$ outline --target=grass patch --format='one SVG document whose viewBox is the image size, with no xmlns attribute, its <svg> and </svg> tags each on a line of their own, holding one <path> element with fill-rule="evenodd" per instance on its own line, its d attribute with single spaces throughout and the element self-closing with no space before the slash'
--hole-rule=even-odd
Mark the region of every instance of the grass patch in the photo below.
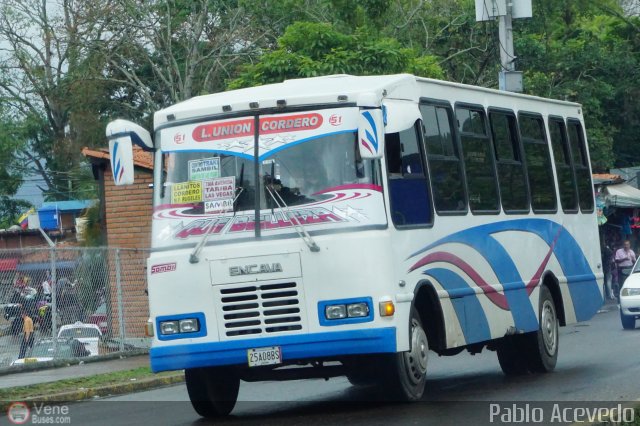
<svg viewBox="0 0 640 426">
<path fill-rule="evenodd" d="M 93 388 L 121 383 L 126 383 L 149 378 L 169 376 L 177 372 L 170 372 L 152 373 L 149 367 L 140 367 L 135 369 L 106 373 L 79 378 L 67 379 L 44 383 L 0 389 L 0 405 L 4 405 L 3 402 L 7 401 L 11 402 L 24 400 L 28 398 L 36 398 L 39 396 L 56 394 L 86 388 Z"/>
</svg>

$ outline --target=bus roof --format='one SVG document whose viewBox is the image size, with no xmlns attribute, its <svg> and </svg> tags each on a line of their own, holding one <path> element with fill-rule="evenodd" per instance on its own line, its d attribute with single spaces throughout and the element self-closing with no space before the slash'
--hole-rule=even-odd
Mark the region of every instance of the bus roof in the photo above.
<svg viewBox="0 0 640 426">
<path fill-rule="evenodd" d="M 382 100 L 384 98 L 411 100 L 417 102 L 420 96 L 419 86 L 430 85 L 470 90 L 494 96 L 526 99 L 530 101 L 540 101 L 568 106 L 580 106 L 577 103 L 555 100 L 476 86 L 419 77 L 408 74 L 402 74 L 375 76 L 355 76 L 342 74 L 317 77 L 286 80 L 281 83 L 271 84 L 194 97 L 154 113 L 154 129 L 170 121 L 179 121 L 195 119 L 211 116 L 252 110 L 250 103 L 257 103 L 259 108 L 277 108 L 277 100 L 285 100 L 287 106 L 295 106 L 323 104 L 356 103 L 361 94 L 374 94 L 376 99 Z"/>
</svg>

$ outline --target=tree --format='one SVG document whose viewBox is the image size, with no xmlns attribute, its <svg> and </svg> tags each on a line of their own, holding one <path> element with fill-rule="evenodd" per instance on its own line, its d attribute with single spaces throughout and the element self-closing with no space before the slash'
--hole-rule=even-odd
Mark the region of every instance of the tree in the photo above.
<svg viewBox="0 0 640 426">
<path fill-rule="evenodd" d="M 239 77 L 228 84 L 230 89 L 277 82 L 290 78 L 308 77 L 331 74 L 344 73 L 359 75 L 370 75 L 409 72 L 428 77 L 442 78 L 443 73 L 435 58 L 430 56 L 418 56 L 413 49 L 402 48 L 397 40 L 389 38 L 374 38 L 365 31 L 358 31 L 351 35 L 342 33 L 326 23 L 296 22 L 287 28 L 284 34 L 278 40 L 279 48 L 263 55 L 258 63 L 244 67 Z"/>
<path fill-rule="evenodd" d="M 13 198 L 23 181 L 23 171 L 22 162 L 17 154 L 21 146 L 20 127 L 13 121 L 12 117 L 8 116 L 0 104 L 0 219 L 0 228 L 4 229 L 16 224 L 18 217 L 31 206 L 27 201 Z"/>
<path fill-rule="evenodd" d="M 633 26 L 610 11 L 617 10 L 615 4 L 609 4 L 605 9 L 605 1 L 595 5 L 587 1 L 579 2 L 563 2 L 543 1 L 535 4 L 534 15 L 539 18 L 518 22 L 518 36 L 515 41 L 521 68 L 525 70 L 526 91 L 531 94 L 579 102 L 583 107 L 591 153 L 592 166 L 595 171 L 605 171 L 615 163 L 629 165 L 638 159 L 637 154 L 633 153 L 634 159 L 624 157 L 624 147 L 629 146 L 628 138 L 639 130 L 638 115 L 639 110 L 631 100 L 638 95 L 640 76 L 638 69 L 640 57 L 637 42 L 633 43 Z"/>
<path fill-rule="evenodd" d="M 195 1 L 175 0 L 163 1 L 153 0 L 142 3 L 134 0 L 119 0 L 106 21 L 112 35 L 105 41 L 100 49 L 107 64 L 107 80 L 120 86 L 123 92 L 132 94 L 128 106 L 132 113 L 142 112 L 147 115 L 160 108 L 189 98 L 193 96 L 223 90 L 223 83 L 236 65 L 258 53 L 257 47 L 264 34 L 252 24 L 244 10 L 235 0 L 203 0 Z"/>
<path fill-rule="evenodd" d="M 44 0 L 1 0 L 0 5 L 0 37 L 4 42 L 0 48 L 0 72 L 4 77 L 0 82 L 0 97 L 6 100 L 12 118 L 23 124 L 23 143 L 20 147 L 20 155 L 25 159 L 28 172 L 40 175 L 44 181 L 43 190 L 47 199 L 87 198 L 93 196 L 94 190 L 80 193 L 76 187 L 87 175 L 80 166 L 80 147 L 88 142 L 82 139 L 88 134 L 95 135 L 95 130 L 87 131 L 89 124 L 79 118 L 93 110 L 86 108 L 91 99 L 87 96 L 91 82 L 95 82 L 101 67 L 96 68 L 89 58 L 92 47 L 103 37 L 103 28 L 96 24 L 95 17 L 101 13 L 105 4 L 94 0 L 53 2 Z M 94 119 L 94 128 L 99 126 Z"/>
</svg>

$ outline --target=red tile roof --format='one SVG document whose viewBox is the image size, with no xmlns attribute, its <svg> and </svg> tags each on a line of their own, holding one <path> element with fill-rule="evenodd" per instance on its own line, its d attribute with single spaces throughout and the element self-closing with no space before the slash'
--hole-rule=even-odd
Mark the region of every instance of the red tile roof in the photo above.
<svg viewBox="0 0 640 426">
<path fill-rule="evenodd" d="M 148 169 L 153 171 L 153 154 L 149 152 L 143 150 L 139 147 L 135 146 L 133 148 L 133 153 L 134 165 L 140 167 Z M 104 148 L 100 148 L 97 150 L 91 149 L 85 146 L 82 150 L 82 154 L 86 157 L 90 157 L 110 161 L 110 155 L 108 149 Z"/>
</svg>

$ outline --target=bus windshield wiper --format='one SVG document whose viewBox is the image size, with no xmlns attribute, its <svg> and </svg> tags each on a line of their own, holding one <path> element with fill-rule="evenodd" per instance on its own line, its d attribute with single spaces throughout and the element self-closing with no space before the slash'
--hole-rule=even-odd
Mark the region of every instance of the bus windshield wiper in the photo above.
<svg viewBox="0 0 640 426">
<path fill-rule="evenodd" d="M 206 243 L 208 239 L 211 234 L 211 230 L 215 228 L 216 221 L 214 220 L 210 222 L 210 223 L 203 238 L 198 244 L 189 258 L 189 262 L 193 264 L 199 262 L 199 254 L 202 248 Z M 241 167 L 240 178 L 240 186 L 236 188 L 237 192 L 232 202 L 233 216 L 235 216 L 236 212 L 236 202 L 242 193 L 244 189 L 242 183 L 244 172 L 244 162 Z"/>
<path fill-rule="evenodd" d="M 289 218 L 294 226 L 294 228 L 300 237 L 302 239 L 312 252 L 319 252 L 320 248 L 309 234 L 306 229 L 295 214 L 295 212 L 292 212 L 273 185 L 275 181 L 275 176 L 271 175 L 270 178 L 270 182 L 265 182 L 265 187 L 275 204 L 277 208 L 283 216 Z"/>
</svg>

